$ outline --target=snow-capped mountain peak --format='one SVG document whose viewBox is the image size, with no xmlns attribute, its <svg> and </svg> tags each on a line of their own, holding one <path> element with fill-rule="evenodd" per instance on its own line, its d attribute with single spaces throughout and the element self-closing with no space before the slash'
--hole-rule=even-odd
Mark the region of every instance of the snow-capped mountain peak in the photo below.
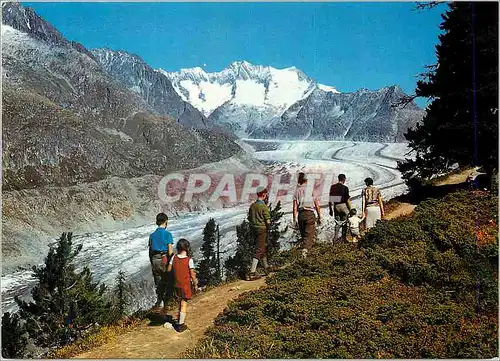
<svg viewBox="0 0 500 361">
<path fill-rule="evenodd" d="M 326 85 L 321 84 L 317 84 L 318 88 L 324 91 L 328 92 L 337 93 L 341 93 L 333 87 Z"/>
<path fill-rule="evenodd" d="M 280 115 L 291 105 L 307 96 L 315 88 L 316 83 L 301 71 L 294 67 L 278 69 L 269 66 L 255 65 L 245 61 L 234 61 L 227 68 L 219 72 L 207 72 L 199 67 L 187 69 L 182 69 L 178 72 L 167 72 L 161 69 L 157 70 L 170 79 L 175 89 L 183 99 L 191 104 L 208 116 L 216 109 L 226 103 L 262 108 L 272 108 L 276 116 Z"/>
<path fill-rule="evenodd" d="M 179 74 L 183 76 L 187 76 L 192 75 L 190 76 L 196 77 L 207 78 L 207 74 L 205 70 L 200 67 L 195 67 L 191 68 L 181 68 Z M 158 70 L 165 75 L 166 75 L 170 74 L 168 73 L 162 69 Z"/>
</svg>

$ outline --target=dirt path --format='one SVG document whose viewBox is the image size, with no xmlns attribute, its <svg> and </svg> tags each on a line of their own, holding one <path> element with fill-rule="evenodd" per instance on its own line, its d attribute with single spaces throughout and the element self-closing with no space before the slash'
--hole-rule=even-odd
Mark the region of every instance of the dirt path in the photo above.
<svg viewBox="0 0 500 361">
<path fill-rule="evenodd" d="M 396 207 L 392 210 L 386 214 L 385 219 L 389 219 L 388 220 L 412 213 L 413 211 L 416 207 L 416 205 L 408 203 L 398 203 Z"/>
<path fill-rule="evenodd" d="M 469 168 L 462 171 L 458 173 L 449 175 L 443 179 L 435 183 L 435 186 L 439 186 L 457 184 L 465 182 L 468 176 L 474 170 Z M 392 219 L 408 214 L 412 213 L 416 206 L 415 204 L 405 203 L 402 202 L 397 204 L 397 206 L 388 213 L 386 215 L 385 219 Z"/>
<path fill-rule="evenodd" d="M 143 326 L 116 337 L 113 341 L 95 348 L 75 357 L 85 359 L 108 358 L 116 359 L 129 358 L 137 359 L 142 358 L 154 359 L 171 358 L 177 358 L 188 349 L 194 346 L 212 324 L 217 315 L 223 311 L 229 302 L 244 292 L 255 290 L 265 285 L 265 278 L 255 281 L 239 281 L 218 287 L 196 297 L 190 302 L 186 322 L 189 329 L 183 333 L 178 333 L 174 330 L 165 328 L 161 325 L 155 326 Z M 416 206 L 408 203 L 401 203 L 386 215 L 386 219 L 392 219 L 412 212 Z M 175 311 L 169 314 L 174 316 Z"/>
<path fill-rule="evenodd" d="M 143 326 L 117 337 L 112 342 L 100 346 L 88 352 L 80 354 L 76 358 L 92 359 L 97 358 L 110 358 L 114 359 L 129 358 L 137 359 L 142 358 L 152 359 L 177 358 L 185 351 L 196 344 L 208 327 L 212 325 L 216 316 L 224 310 L 229 302 L 244 292 L 257 289 L 265 285 L 265 278 L 254 281 L 239 281 L 218 287 L 196 297 L 189 303 L 186 321 L 189 329 L 182 333 L 178 333 L 174 330 L 165 328 L 161 326 Z"/>
<path fill-rule="evenodd" d="M 436 186 L 446 185 L 457 184 L 465 182 L 468 176 L 472 173 L 474 169 L 472 168 L 468 168 L 458 173 L 449 175 L 443 179 L 435 183 Z"/>
</svg>

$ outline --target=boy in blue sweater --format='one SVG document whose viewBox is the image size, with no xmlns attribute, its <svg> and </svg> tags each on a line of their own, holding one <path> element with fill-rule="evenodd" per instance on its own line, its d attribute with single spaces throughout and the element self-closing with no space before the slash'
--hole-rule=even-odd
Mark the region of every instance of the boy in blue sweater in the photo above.
<svg viewBox="0 0 500 361">
<path fill-rule="evenodd" d="M 153 276 L 156 288 L 157 300 L 155 304 L 155 308 L 159 308 L 164 300 L 164 306 L 166 305 L 165 301 L 167 281 L 167 270 L 169 258 L 173 255 L 173 238 L 171 233 L 166 230 L 168 222 L 168 216 L 164 213 L 159 213 L 156 217 L 156 223 L 158 227 L 149 237 L 149 253 Z"/>
</svg>

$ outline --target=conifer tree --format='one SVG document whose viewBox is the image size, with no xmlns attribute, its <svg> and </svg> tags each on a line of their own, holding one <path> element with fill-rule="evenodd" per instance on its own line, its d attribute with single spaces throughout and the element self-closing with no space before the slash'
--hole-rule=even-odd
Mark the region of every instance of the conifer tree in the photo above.
<svg viewBox="0 0 500 361">
<path fill-rule="evenodd" d="M 17 314 L 11 314 L 7 312 L 2 315 L 2 323 L 1 327 L 2 335 L 2 357 L 5 358 L 16 359 L 23 358 L 28 341 L 26 335 L 26 329 L 22 324 L 20 318 Z"/>
<path fill-rule="evenodd" d="M 271 204 L 269 205 L 270 211 L 270 229 L 268 234 L 267 243 L 267 256 L 271 263 L 278 253 L 280 249 L 280 242 L 281 232 L 279 228 L 281 219 L 284 214 L 281 210 L 281 203 L 280 200 L 273 209 Z"/>
<path fill-rule="evenodd" d="M 19 307 L 19 313 L 21 318 L 26 321 L 26 330 L 37 346 L 50 347 L 63 345 L 70 342 L 80 335 L 81 331 L 96 323 L 107 323 L 110 319 L 110 303 L 106 301 L 104 294 L 106 286 L 92 281 L 91 271 L 85 266 L 81 272 L 75 272 L 74 260 L 81 249 L 81 245 L 73 249 L 72 240 L 72 233 L 63 233 L 55 249 L 51 248 L 45 260 L 45 265 L 33 268 L 38 283 L 31 292 L 33 300 L 29 303 L 16 298 L 15 300 Z"/>
<path fill-rule="evenodd" d="M 416 152 L 416 159 L 403 161 L 398 166 L 406 180 L 414 178 L 428 178 L 434 174 L 449 170 L 454 163 L 464 166 L 474 165 L 483 167 L 486 172 L 491 175 L 498 164 L 498 2 L 452 2 L 443 16 L 443 21 L 440 27 L 443 32 L 439 37 L 439 43 L 436 47 L 437 64 L 429 67 L 430 71 L 417 83 L 416 96 L 429 98 L 432 102 L 426 109 L 427 113 L 422 124 L 405 134 L 410 146 Z"/>
<path fill-rule="evenodd" d="M 115 280 L 114 295 L 113 310 L 115 322 L 122 319 L 126 314 L 126 310 L 129 303 L 129 293 L 130 289 L 126 282 L 125 273 L 121 269 L 117 275 Z"/>
<path fill-rule="evenodd" d="M 204 229 L 203 234 L 203 241 L 201 249 L 202 254 L 203 258 L 199 263 L 197 269 L 197 275 L 202 285 L 210 285 L 218 283 L 220 280 L 217 279 L 217 260 L 215 251 L 215 247 L 217 240 L 217 226 L 215 220 L 211 218 L 207 223 Z"/>
<path fill-rule="evenodd" d="M 234 255 L 226 259 L 224 266 L 226 270 L 226 277 L 230 279 L 235 277 L 244 278 L 247 273 L 248 273 L 250 264 L 255 252 L 255 245 L 251 234 L 249 221 L 243 221 L 240 225 L 236 227 L 237 239 L 237 244 L 236 251 Z"/>
</svg>

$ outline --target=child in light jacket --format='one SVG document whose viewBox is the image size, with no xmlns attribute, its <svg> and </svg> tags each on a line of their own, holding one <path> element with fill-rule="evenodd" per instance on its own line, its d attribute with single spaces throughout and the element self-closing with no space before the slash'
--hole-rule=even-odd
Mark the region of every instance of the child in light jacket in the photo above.
<svg viewBox="0 0 500 361">
<path fill-rule="evenodd" d="M 364 216 L 360 217 L 357 214 L 356 208 L 352 208 L 350 211 L 348 221 L 350 231 L 352 238 L 352 242 L 357 243 L 360 235 L 360 230 L 359 225 L 365 218 Z"/>
</svg>

